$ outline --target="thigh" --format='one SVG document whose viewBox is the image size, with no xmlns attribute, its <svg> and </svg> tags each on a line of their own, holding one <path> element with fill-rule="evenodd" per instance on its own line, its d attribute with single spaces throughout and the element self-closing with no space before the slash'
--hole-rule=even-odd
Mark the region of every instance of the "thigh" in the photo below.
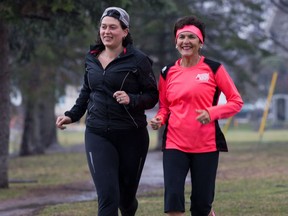
<svg viewBox="0 0 288 216">
<path fill-rule="evenodd" d="M 111 141 L 104 135 L 97 134 L 90 130 L 86 130 L 85 135 L 85 144 L 87 159 L 89 167 L 98 195 L 102 194 L 111 193 L 117 194 L 118 186 L 118 173 L 119 159 L 117 150 Z"/>
<path fill-rule="evenodd" d="M 119 134 L 119 137 L 117 137 L 117 143 L 116 143 L 119 154 L 119 172 L 120 190 L 126 193 L 124 194 L 132 198 L 135 196 L 144 165 L 146 158 L 148 150 L 149 144 L 149 137 L 148 132 L 146 128 L 141 128 L 141 129 L 129 131 Z"/>
<path fill-rule="evenodd" d="M 165 149 L 163 152 L 163 161 L 164 181 L 165 185 L 170 185 L 174 187 L 175 187 L 180 184 L 184 184 L 189 168 L 189 158 L 186 153 L 182 152 L 178 150 L 170 149 Z"/>
<path fill-rule="evenodd" d="M 184 196 L 185 186 L 185 181 L 187 174 L 189 170 L 189 158 L 187 154 L 177 150 L 167 149 L 163 151 L 163 164 L 164 174 L 165 196 L 165 212 L 169 212 L 176 211 L 185 212 L 185 200 Z"/>
<path fill-rule="evenodd" d="M 191 174 L 192 188 L 191 205 L 191 209 L 194 214 L 192 215 L 199 215 L 195 213 L 203 211 L 208 214 L 209 213 L 214 199 L 216 175 L 218 166 L 219 152 L 214 152 L 195 154 L 191 154 L 191 170 L 190 168 Z M 201 215 L 203 214 L 198 214 Z"/>
<path fill-rule="evenodd" d="M 195 154 L 191 154 L 191 169 L 190 167 L 191 174 L 191 178 L 192 182 L 195 186 L 195 192 L 197 187 L 196 185 L 200 186 L 202 185 L 206 187 L 204 188 L 210 188 L 210 184 L 213 189 L 213 185 L 215 184 L 217 169 L 218 168 L 219 152 L 217 151 L 215 152 L 203 153 Z"/>
</svg>

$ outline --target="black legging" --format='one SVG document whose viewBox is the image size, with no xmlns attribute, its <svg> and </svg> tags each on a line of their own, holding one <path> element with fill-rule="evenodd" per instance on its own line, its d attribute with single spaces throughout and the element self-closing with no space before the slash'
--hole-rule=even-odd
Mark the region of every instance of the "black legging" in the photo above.
<svg viewBox="0 0 288 216">
<path fill-rule="evenodd" d="M 192 192 L 190 197 L 191 203 L 190 210 L 192 216 L 207 216 L 211 210 L 212 204 L 214 199 L 215 183 L 219 157 L 219 151 L 203 153 L 186 153 L 178 150 L 170 149 L 165 149 L 163 153 L 164 181 L 165 187 L 165 212 L 185 212 L 185 203 L 184 190 L 186 177 L 190 169 L 191 178 Z"/>
<path fill-rule="evenodd" d="M 147 129 L 143 128 L 131 130 L 121 130 L 105 132 L 103 131 L 96 131 L 90 128 L 86 128 L 85 135 L 85 142 L 87 158 L 89 167 L 96 189 L 98 197 L 98 216 L 118 216 L 118 208 L 120 209 L 122 216 L 134 216 L 137 209 L 138 203 L 136 197 L 137 190 L 149 146 L 149 137 Z"/>
</svg>

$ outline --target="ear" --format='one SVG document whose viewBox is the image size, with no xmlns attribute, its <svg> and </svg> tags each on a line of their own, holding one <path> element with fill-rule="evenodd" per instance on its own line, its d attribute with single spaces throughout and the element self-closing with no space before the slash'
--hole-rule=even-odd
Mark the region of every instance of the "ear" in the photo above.
<svg viewBox="0 0 288 216">
<path fill-rule="evenodd" d="M 128 35 L 129 31 L 129 29 L 127 27 L 124 31 L 125 37 Z"/>
</svg>

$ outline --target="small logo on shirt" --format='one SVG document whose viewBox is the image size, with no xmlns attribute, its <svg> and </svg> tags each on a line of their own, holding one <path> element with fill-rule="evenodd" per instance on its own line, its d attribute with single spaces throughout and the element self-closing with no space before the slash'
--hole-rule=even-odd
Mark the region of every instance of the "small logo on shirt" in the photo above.
<svg viewBox="0 0 288 216">
<path fill-rule="evenodd" d="M 196 76 L 196 80 L 203 81 L 208 81 L 209 79 L 209 73 L 201 73 L 203 74 L 199 74 Z"/>
<path fill-rule="evenodd" d="M 166 66 L 162 68 L 162 73 L 164 73 L 167 68 L 167 66 Z"/>
</svg>

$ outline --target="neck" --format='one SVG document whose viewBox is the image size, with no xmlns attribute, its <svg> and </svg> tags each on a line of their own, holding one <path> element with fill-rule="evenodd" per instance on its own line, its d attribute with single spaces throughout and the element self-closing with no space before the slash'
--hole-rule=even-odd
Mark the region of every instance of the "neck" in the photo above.
<svg viewBox="0 0 288 216">
<path fill-rule="evenodd" d="M 192 57 L 182 57 L 180 64 L 183 67 L 190 67 L 195 65 L 198 64 L 201 58 L 201 56 L 197 54 L 198 55 L 196 55 Z"/>
<path fill-rule="evenodd" d="M 102 53 L 102 55 L 108 58 L 113 59 L 119 56 L 122 51 L 123 53 L 123 49 L 124 49 L 122 46 L 118 46 L 120 47 L 112 48 L 105 47 L 105 49 Z"/>
</svg>

